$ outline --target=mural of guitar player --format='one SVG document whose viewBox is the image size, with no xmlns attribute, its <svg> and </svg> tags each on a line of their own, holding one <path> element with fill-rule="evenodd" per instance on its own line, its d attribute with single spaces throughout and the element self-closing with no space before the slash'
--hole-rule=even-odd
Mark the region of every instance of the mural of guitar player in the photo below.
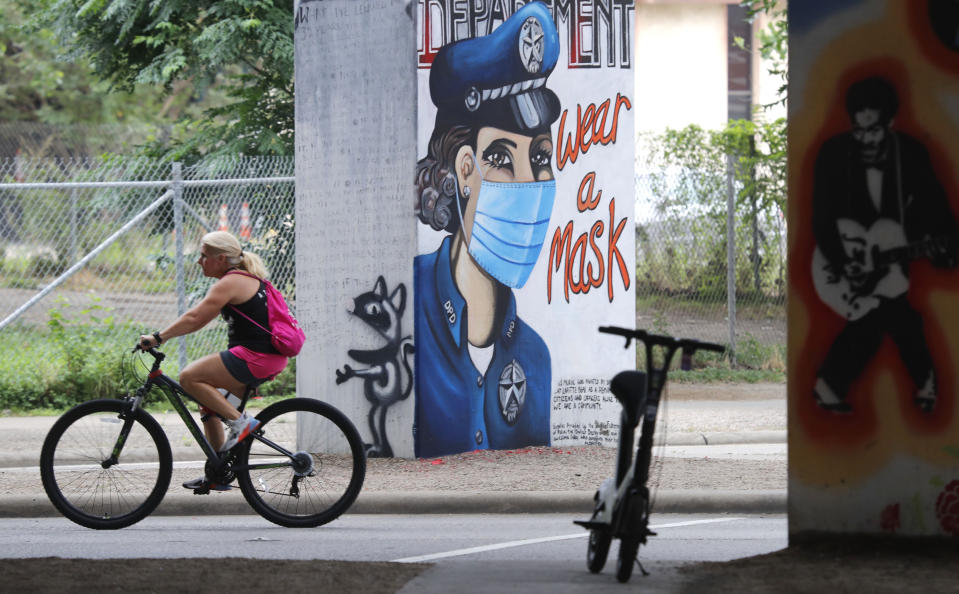
<svg viewBox="0 0 959 594">
<path fill-rule="evenodd" d="M 553 149 L 550 126 L 560 115 L 559 99 L 545 84 L 560 54 L 558 35 L 548 8 L 539 1 L 523 6 L 489 35 L 449 43 L 438 51 L 431 67 L 429 88 L 437 113 L 426 156 L 419 161 L 416 172 L 417 218 L 435 230 L 449 232 L 436 252 L 416 256 L 414 266 L 415 285 L 416 397 L 414 450 L 418 457 L 432 457 L 478 449 L 505 449 L 550 443 L 551 356 L 543 339 L 519 317 L 513 290 L 525 286 L 547 235 L 555 192 L 552 167 Z"/>
<path fill-rule="evenodd" d="M 813 396 L 821 408 L 838 413 L 850 413 L 853 407 L 845 400 L 849 388 L 874 356 L 886 335 L 892 339 L 915 386 L 913 401 L 921 412 L 930 413 L 935 409 L 937 394 L 936 375 L 925 335 L 922 316 L 909 302 L 909 260 L 926 257 L 935 267 L 955 267 L 957 225 L 926 148 L 915 138 L 893 127 L 900 101 L 895 87 L 885 78 L 874 76 L 856 81 L 846 90 L 846 109 L 852 129 L 826 140 L 818 152 L 814 174 L 812 230 L 816 241 L 812 273 L 814 285 L 820 298 L 848 321 L 831 346 L 819 370 Z"/>
</svg>

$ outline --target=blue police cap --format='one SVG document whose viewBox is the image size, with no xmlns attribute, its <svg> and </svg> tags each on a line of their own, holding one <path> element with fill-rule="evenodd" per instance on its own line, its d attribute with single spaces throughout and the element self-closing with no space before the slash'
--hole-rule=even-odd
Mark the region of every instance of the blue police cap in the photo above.
<svg viewBox="0 0 959 594">
<path fill-rule="evenodd" d="M 560 110 L 559 98 L 544 85 L 557 62 L 559 51 L 559 40 L 553 19 L 546 5 L 538 1 L 523 6 L 489 35 L 460 41 L 443 46 L 436 55 L 431 68 L 430 87 L 432 101 L 437 107 L 436 128 L 447 127 L 454 124 L 491 126 L 518 133 L 529 134 L 546 129 L 558 118 Z"/>
</svg>

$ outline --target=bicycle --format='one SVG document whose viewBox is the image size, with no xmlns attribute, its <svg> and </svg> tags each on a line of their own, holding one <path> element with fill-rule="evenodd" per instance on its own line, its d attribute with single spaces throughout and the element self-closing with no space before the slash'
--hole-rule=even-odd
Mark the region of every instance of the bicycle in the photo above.
<svg viewBox="0 0 959 594">
<path fill-rule="evenodd" d="M 685 370 L 690 369 L 692 356 L 698 350 L 725 352 L 722 345 L 690 339 L 680 339 L 639 330 L 616 327 L 600 327 L 599 332 L 626 337 L 626 348 L 634 338 L 645 344 L 646 373 L 634 370 L 620 372 L 611 380 L 610 389 L 622 407 L 615 479 L 605 479 L 594 496 L 595 505 L 590 521 L 573 521 L 590 531 L 587 552 L 587 567 L 592 574 L 601 572 L 606 562 L 612 539 L 621 539 L 616 574 L 618 582 L 627 582 L 631 577 L 634 561 L 638 564 L 643 574 L 648 575 L 637 558 L 639 547 L 647 542 L 647 536 L 656 536 L 648 527 L 651 502 L 649 489 L 647 485 L 652 458 L 653 438 L 662 390 L 666 383 L 669 366 L 677 350 L 682 350 L 681 367 Z M 643 422 L 634 459 L 632 453 L 636 428 L 641 418 Z M 663 349 L 662 363 L 657 367 L 655 363 L 655 346 Z"/>
<path fill-rule="evenodd" d="M 332 405 L 310 398 L 290 398 L 270 405 L 255 416 L 261 423 L 251 436 L 224 453 L 215 452 L 188 409 L 183 397 L 195 401 L 185 389 L 159 369 L 166 355 L 152 347 L 144 351 L 155 358 L 142 386 L 121 399 L 100 399 L 79 404 L 62 415 L 51 428 L 43 444 L 40 462 L 42 483 L 51 502 L 69 520 L 92 529 L 120 529 L 140 521 L 156 509 L 169 487 L 173 468 L 171 444 L 159 423 L 142 406 L 151 388 L 158 385 L 206 456 L 205 475 L 216 484 L 229 485 L 235 480 L 248 504 L 265 519 L 285 527 L 314 527 L 328 523 L 343 514 L 357 498 L 365 478 L 366 460 L 362 439 L 351 421 Z M 248 386 L 237 408 L 242 412 L 256 387 Z M 209 493 L 209 489 L 194 489 L 195 494 Z"/>
</svg>

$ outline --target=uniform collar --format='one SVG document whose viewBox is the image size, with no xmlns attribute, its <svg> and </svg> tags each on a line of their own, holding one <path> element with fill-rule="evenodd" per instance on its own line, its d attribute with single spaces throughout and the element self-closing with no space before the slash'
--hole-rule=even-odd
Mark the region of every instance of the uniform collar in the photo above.
<svg viewBox="0 0 959 594">
<path fill-rule="evenodd" d="M 442 242 L 439 251 L 437 264 L 434 269 L 435 277 L 435 285 L 441 314 L 446 321 L 446 325 L 451 338 L 459 349 L 461 341 L 463 324 L 463 314 L 466 303 L 454 284 L 451 271 L 451 244 L 452 236 L 447 236 Z"/>
<path fill-rule="evenodd" d="M 435 269 L 435 285 L 441 313 L 446 320 L 446 326 L 452 340 L 458 348 L 462 347 L 464 320 L 465 300 L 459 292 L 453 280 L 451 269 L 451 248 L 452 236 L 447 236 L 443 241 L 439 249 L 438 260 Z M 517 326 L 515 296 L 510 289 L 508 299 L 507 310 L 501 330 L 500 328 L 501 341 L 511 342 Z"/>
</svg>

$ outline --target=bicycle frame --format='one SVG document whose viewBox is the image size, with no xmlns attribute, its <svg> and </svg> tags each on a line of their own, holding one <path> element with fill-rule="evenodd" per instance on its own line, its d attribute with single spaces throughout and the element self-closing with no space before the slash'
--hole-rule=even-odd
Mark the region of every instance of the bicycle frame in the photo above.
<svg viewBox="0 0 959 594">
<path fill-rule="evenodd" d="M 166 355 L 153 347 L 146 351 L 153 356 L 154 360 L 147 378 L 142 386 L 136 390 L 130 410 L 139 408 L 147 393 L 155 386 L 159 386 L 169 402 L 180 417 L 214 469 L 221 471 L 230 459 L 230 452 L 217 452 L 210 443 L 186 406 L 182 396 L 200 404 L 179 383 L 163 373 L 160 367 Z M 124 422 L 110 458 L 102 464 L 104 468 L 117 463 L 124 444 L 132 426 L 133 418 L 121 414 Z M 264 443 L 292 461 L 294 457 L 293 453 L 257 433 L 253 433 L 252 437 Z M 291 462 L 267 463 L 245 466 L 241 469 L 257 469 L 289 466 Z M 248 388 L 245 392 L 238 407 L 241 413 L 244 409 L 252 391 Z M 233 471 L 242 467 L 234 466 Z"/>
</svg>

